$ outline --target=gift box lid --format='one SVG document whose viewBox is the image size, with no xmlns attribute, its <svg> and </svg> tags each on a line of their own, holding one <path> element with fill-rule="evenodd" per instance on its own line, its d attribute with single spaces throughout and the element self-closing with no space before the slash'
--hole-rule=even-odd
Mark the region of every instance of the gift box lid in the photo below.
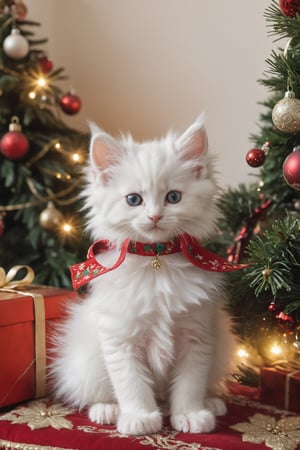
<svg viewBox="0 0 300 450">
<path fill-rule="evenodd" d="M 261 379 L 260 384 L 262 389 L 281 391 L 285 391 L 287 384 L 287 379 L 289 379 L 289 389 L 291 394 L 296 393 L 299 395 L 300 391 L 300 370 L 284 370 L 283 368 L 271 367 L 266 367 L 261 369 Z"/>
<path fill-rule="evenodd" d="M 33 285 L 21 291 L 23 293 L 6 292 L 4 290 L 0 292 L 0 326 L 6 326 L 12 324 L 25 322 L 34 320 L 34 310 L 33 297 L 28 293 L 39 294 L 44 296 L 45 311 L 46 319 L 54 319 L 60 317 L 65 314 L 66 306 L 68 304 L 68 300 L 72 300 L 74 303 L 74 299 L 78 298 L 78 294 L 67 289 L 42 286 L 44 287 L 37 287 Z"/>
</svg>

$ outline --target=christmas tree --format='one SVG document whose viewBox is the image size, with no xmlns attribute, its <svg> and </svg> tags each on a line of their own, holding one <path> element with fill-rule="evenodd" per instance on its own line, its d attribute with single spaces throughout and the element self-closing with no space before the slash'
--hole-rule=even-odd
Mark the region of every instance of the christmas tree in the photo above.
<svg viewBox="0 0 300 450">
<path fill-rule="evenodd" d="M 55 83 L 65 79 L 63 67 L 55 69 L 42 48 L 48 39 L 36 39 L 33 30 L 40 24 L 26 19 L 27 13 L 27 6 L 20 1 L 2 1 L 0 5 L 0 264 L 6 271 L 14 265 L 29 265 L 35 270 L 35 283 L 65 286 L 70 286 L 69 265 L 80 260 L 88 247 L 84 243 L 78 194 L 81 182 L 80 168 L 86 157 L 87 135 L 67 126 L 61 118 L 62 113 L 72 115 L 80 110 L 81 100 L 73 91 L 63 92 Z"/>
<path fill-rule="evenodd" d="M 247 152 L 246 160 L 250 166 L 258 168 L 257 181 L 248 186 L 244 184 L 235 189 L 228 189 L 222 196 L 219 203 L 224 215 L 220 228 L 223 232 L 213 244 L 214 249 L 227 255 L 229 260 L 235 262 L 249 262 L 249 267 L 245 270 L 230 275 L 228 281 L 229 307 L 235 320 L 236 331 L 241 338 L 242 345 L 240 349 L 241 360 L 246 366 L 250 359 L 255 367 L 279 360 L 294 360 L 299 357 L 300 347 L 300 173 L 300 0 L 273 0 L 264 13 L 269 32 L 275 41 L 283 39 L 284 45 L 273 51 L 266 62 L 267 68 L 260 82 L 269 90 L 269 97 L 262 103 L 263 109 L 259 122 L 259 133 L 250 137 L 255 146 Z"/>
</svg>

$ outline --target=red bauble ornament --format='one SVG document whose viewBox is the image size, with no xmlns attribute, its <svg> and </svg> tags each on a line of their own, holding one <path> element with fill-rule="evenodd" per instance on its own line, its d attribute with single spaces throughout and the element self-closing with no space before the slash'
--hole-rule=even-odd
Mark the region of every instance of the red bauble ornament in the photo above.
<svg viewBox="0 0 300 450">
<path fill-rule="evenodd" d="M 69 92 L 62 97 L 61 97 L 60 101 L 60 105 L 63 111 L 67 114 L 72 115 L 78 113 L 81 108 L 81 100 L 77 95 L 72 92 Z"/>
<path fill-rule="evenodd" d="M 254 167 L 258 167 L 262 166 L 265 160 L 266 156 L 266 155 L 265 151 L 259 148 L 254 148 L 249 150 L 246 156 L 246 160 L 249 166 Z"/>
<path fill-rule="evenodd" d="M 49 60 L 47 56 L 44 56 L 39 59 L 39 64 L 41 71 L 45 74 L 50 73 L 53 67 L 53 64 L 51 60 Z"/>
<path fill-rule="evenodd" d="M 291 154 L 288 155 L 283 164 L 283 175 L 285 180 L 290 187 L 296 190 L 300 190 L 300 147 L 296 147 Z"/>
<path fill-rule="evenodd" d="M 10 6 L 11 10 L 11 13 L 19 20 L 23 20 L 26 18 L 28 11 L 27 6 L 22 2 L 24 1 L 19 1 L 17 2 L 9 2 L 13 5 Z"/>
<path fill-rule="evenodd" d="M 18 117 L 14 116 L 9 126 L 9 130 L 2 138 L 0 144 L 1 153 L 9 159 L 14 160 L 19 160 L 23 158 L 28 152 L 29 148 L 29 143 L 27 137 L 21 132 L 21 128 Z"/>
<path fill-rule="evenodd" d="M 275 302 L 271 302 L 268 306 L 268 310 L 269 312 L 274 313 L 276 310 L 277 309 L 276 306 Z"/>
<path fill-rule="evenodd" d="M 295 14 L 300 12 L 300 0 L 279 0 L 279 5 L 282 13 L 287 16 L 294 17 L 296 16 L 297 15 Z"/>
</svg>

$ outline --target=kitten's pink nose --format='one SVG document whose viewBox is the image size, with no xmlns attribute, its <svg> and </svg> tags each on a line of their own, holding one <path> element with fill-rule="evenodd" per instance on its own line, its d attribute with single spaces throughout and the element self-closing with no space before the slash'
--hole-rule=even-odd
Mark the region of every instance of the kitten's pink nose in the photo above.
<svg viewBox="0 0 300 450">
<path fill-rule="evenodd" d="M 157 224 L 159 220 L 160 220 L 162 216 L 158 215 L 154 215 L 152 216 L 148 216 L 150 220 L 151 219 L 155 225 L 156 224 Z"/>
</svg>

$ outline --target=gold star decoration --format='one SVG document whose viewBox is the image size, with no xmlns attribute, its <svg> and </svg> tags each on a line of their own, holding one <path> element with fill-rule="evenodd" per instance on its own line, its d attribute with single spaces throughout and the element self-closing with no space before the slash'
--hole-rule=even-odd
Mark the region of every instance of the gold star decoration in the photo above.
<svg viewBox="0 0 300 450">
<path fill-rule="evenodd" d="M 244 422 L 236 424 L 230 427 L 235 430 L 243 433 L 242 440 L 246 442 L 250 442 L 255 444 L 259 444 L 263 443 L 274 450 L 295 450 L 300 442 L 300 416 L 282 418 L 277 421 L 274 417 L 258 413 L 249 418 L 249 422 Z"/>
<path fill-rule="evenodd" d="M 49 406 L 43 401 L 34 401 L 25 406 L 16 408 L 16 409 L 6 414 L 0 415 L 0 420 L 9 420 L 13 424 L 27 424 L 32 430 L 49 427 L 52 427 L 56 429 L 60 429 L 64 428 L 69 429 L 73 428 L 73 423 L 64 417 L 72 412 L 72 410 L 66 408 L 59 404 L 53 404 Z"/>
</svg>

